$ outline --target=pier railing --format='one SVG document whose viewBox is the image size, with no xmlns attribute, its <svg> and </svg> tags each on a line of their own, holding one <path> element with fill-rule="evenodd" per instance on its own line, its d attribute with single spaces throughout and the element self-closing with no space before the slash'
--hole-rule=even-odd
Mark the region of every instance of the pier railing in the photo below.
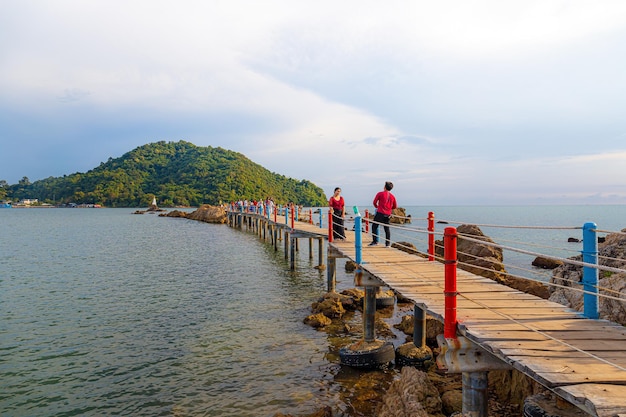
<svg viewBox="0 0 626 417">
<path fill-rule="evenodd" d="M 365 311 L 371 311 L 375 288 L 388 285 L 415 302 L 416 315 L 427 312 L 443 322 L 444 328 L 440 343 L 442 361 L 451 372 L 463 372 L 469 383 L 486 381 L 484 371 L 510 365 L 530 376 L 569 401 L 594 415 L 609 416 L 615 410 L 626 413 L 626 358 L 621 347 L 626 340 L 623 327 L 599 319 L 599 300 L 615 301 L 624 309 L 625 294 L 619 289 L 602 288 L 599 283 L 599 274 L 626 274 L 626 259 L 599 256 L 598 233 L 626 234 L 598 229 L 595 223 L 561 227 L 482 224 L 449 220 L 435 221 L 435 213 L 429 212 L 424 219 L 404 218 L 405 224 L 392 224 L 392 246 L 416 257 L 379 247 L 367 248 L 370 226 L 375 223 L 368 212 L 364 217 L 355 206 L 354 214 L 344 219 L 348 239 L 328 245 L 328 274 L 329 292 L 334 290 L 335 258 L 348 257 L 356 261 L 355 285 L 365 287 Z M 479 273 L 459 272 L 456 268 L 495 272 L 488 266 L 475 265 L 465 260 L 482 256 L 458 251 L 460 240 L 499 249 L 505 254 L 502 264 L 507 269 L 496 272 L 506 277 L 540 282 L 543 286 L 568 289 L 580 295 L 584 303 L 583 315 L 556 303 L 538 299 L 481 277 Z M 305 209 L 290 205 L 271 209 L 231 208 L 231 213 L 246 214 L 249 224 L 262 219 L 285 232 L 285 253 L 288 253 L 287 241 L 291 242 L 292 269 L 295 243 L 299 237 L 317 238 L 320 242 L 319 250 L 321 266 L 322 239 L 333 242 L 332 213 L 327 208 Z M 582 237 L 572 242 L 578 249 L 554 247 L 534 241 L 524 242 L 496 237 L 488 239 L 488 235 L 462 233 L 454 224 L 475 226 L 486 229 L 539 230 L 551 233 L 557 230 L 577 231 Z M 507 263 L 507 253 L 551 259 L 580 272 L 568 281 L 560 276 L 551 281 L 549 274 L 537 277 L 538 271 Z M 472 397 L 466 400 L 464 383 L 464 412 L 471 405 L 479 417 L 487 416 L 483 399 L 474 405 Z M 365 355 L 379 355 L 388 361 L 386 345 L 379 352 L 373 335 L 363 340 L 373 348 Z M 344 363 L 352 366 L 356 361 L 351 349 Z M 374 314 L 364 314 L 364 335 L 368 335 L 368 318 Z M 522 270 L 526 275 L 509 273 L 508 269 Z M 577 254 L 576 258 L 557 255 L 565 252 Z M 457 302 L 462 320 L 457 322 Z M 524 347 L 522 341 L 531 341 L 530 347 Z M 457 283 L 457 271 L 463 279 Z M 386 225 L 378 223 L 379 232 Z"/>
</svg>

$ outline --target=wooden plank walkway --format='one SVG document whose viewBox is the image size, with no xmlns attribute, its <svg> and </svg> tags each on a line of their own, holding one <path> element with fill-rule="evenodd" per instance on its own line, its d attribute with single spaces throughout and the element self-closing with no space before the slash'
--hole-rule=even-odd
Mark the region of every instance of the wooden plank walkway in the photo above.
<svg viewBox="0 0 626 417">
<path fill-rule="evenodd" d="M 584 318 L 577 312 L 562 305 L 527 294 L 459 269 L 457 273 L 457 317 L 459 334 L 465 337 L 585 411 L 599 417 L 626 417 L 626 328 L 604 320 L 592 320 Z M 439 262 L 431 262 L 421 257 L 381 246 L 369 247 L 370 237 L 362 233 L 362 268 L 382 281 L 390 288 L 413 302 L 424 306 L 428 314 L 443 322 L 444 314 L 444 265 Z M 337 241 L 330 244 L 330 248 L 347 258 L 356 260 L 354 232 L 346 230 L 347 242 Z M 326 235 L 328 230 L 303 222 L 296 222 L 295 227 L 298 231 L 314 235 Z"/>
</svg>

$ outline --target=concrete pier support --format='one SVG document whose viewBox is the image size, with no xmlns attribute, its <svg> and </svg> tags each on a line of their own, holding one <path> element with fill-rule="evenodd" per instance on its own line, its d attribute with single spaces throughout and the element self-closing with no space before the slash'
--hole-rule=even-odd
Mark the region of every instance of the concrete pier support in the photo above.
<svg viewBox="0 0 626 417">
<path fill-rule="evenodd" d="M 355 284 L 358 286 L 365 286 L 365 291 L 363 321 L 363 340 L 343 348 L 339 352 L 341 364 L 354 367 L 365 368 L 377 368 L 392 362 L 395 358 L 395 351 L 392 343 L 375 339 L 375 332 L 376 293 L 382 284 L 380 281 L 365 273 L 359 268 L 355 274 Z"/>
<path fill-rule="evenodd" d="M 332 257 L 328 257 L 327 268 L 327 292 L 336 292 L 336 258 Z"/>
<path fill-rule="evenodd" d="M 324 265 L 323 252 L 323 242 L 324 240 L 322 238 L 318 238 L 318 264 L 321 268 L 322 265 Z"/>
<path fill-rule="evenodd" d="M 462 372 L 462 411 L 464 416 L 473 417 L 488 417 L 488 373 L 484 371 L 482 372 Z"/>
</svg>

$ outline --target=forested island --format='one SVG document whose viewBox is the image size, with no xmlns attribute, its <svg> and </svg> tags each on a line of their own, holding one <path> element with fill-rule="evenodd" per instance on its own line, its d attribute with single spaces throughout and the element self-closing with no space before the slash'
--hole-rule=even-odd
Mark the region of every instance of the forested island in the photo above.
<svg viewBox="0 0 626 417">
<path fill-rule="evenodd" d="M 213 205 L 240 200 L 257 200 L 272 197 L 277 205 L 292 202 L 308 206 L 324 206 L 328 203 L 322 189 L 309 181 L 290 178 L 274 173 L 255 163 L 240 153 L 217 147 L 200 147 L 185 141 L 171 142 L 161 141 L 140 146 L 118 158 L 112 158 L 87 172 L 48 178 L 32 182 L 25 177 L 16 184 L 12 185 L 0 179 L 0 200 L 15 201 L 26 199 L 37 199 L 40 203 L 56 205 L 81 204 L 93 204 L 109 207 L 148 207 L 154 196 L 162 207 Z"/>
</svg>

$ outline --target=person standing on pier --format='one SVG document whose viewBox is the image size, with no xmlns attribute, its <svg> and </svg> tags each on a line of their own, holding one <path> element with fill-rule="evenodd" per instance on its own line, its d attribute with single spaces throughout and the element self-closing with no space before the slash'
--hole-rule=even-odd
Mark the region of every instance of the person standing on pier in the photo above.
<svg viewBox="0 0 626 417">
<path fill-rule="evenodd" d="M 391 243 L 390 236 L 390 229 L 389 224 L 393 209 L 397 208 L 397 203 L 395 197 L 391 192 L 393 188 L 393 183 L 389 181 L 385 182 L 383 191 L 378 192 L 373 200 L 373 204 L 376 210 L 376 213 L 373 220 L 372 229 L 372 237 L 373 241 L 368 246 L 374 246 L 378 245 L 378 234 L 379 224 L 383 224 L 386 239 L 385 242 L 386 247 L 390 247 Z"/>
<path fill-rule="evenodd" d="M 329 200 L 329 206 L 332 211 L 333 227 L 333 239 L 340 240 L 345 240 L 344 217 L 345 219 L 345 204 L 344 199 L 341 195 L 341 188 L 337 186 L 334 190 L 334 193 Z"/>
</svg>

